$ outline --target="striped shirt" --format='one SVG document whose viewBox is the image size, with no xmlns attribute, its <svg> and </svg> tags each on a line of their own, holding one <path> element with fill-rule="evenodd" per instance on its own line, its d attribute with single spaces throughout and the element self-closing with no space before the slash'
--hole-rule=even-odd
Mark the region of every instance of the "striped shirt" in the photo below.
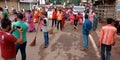
<svg viewBox="0 0 120 60">
<path fill-rule="evenodd" d="M 99 44 L 111 45 L 116 42 L 116 35 L 117 29 L 113 26 L 110 24 L 107 25 L 102 27 L 102 29 L 100 33 L 100 37 Z"/>
</svg>

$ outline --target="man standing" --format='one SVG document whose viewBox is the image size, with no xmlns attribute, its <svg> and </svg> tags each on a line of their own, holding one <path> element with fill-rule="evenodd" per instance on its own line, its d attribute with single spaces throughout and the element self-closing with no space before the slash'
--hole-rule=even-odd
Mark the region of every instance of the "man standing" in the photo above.
<svg viewBox="0 0 120 60">
<path fill-rule="evenodd" d="M 84 49 L 82 50 L 86 50 L 88 47 L 88 36 L 92 28 L 92 22 L 88 19 L 88 15 L 86 13 L 85 17 L 85 20 L 82 27 L 83 40 L 84 45 Z"/>
<path fill-rule="evenodd" d="M 9 18 L 7 10 L 3 10 L 2 6 L 1 8 L 0 6 L 0 10 L 2 13 L 1 21 L 5 20 L 9 20 Z"/>
<path fill-rule="evenodd" d="M 22 13 L 18 13 L 17 16 L 18 20 L 17 18 L 17 21 L 12 23 L 12 27 L 15 26 L 17 27 L 15 28 L 20 27 L 22 27 L 22 31 L 23 39 L 23 44 L 22 45 L 18 44 L 16 44 L 16 49 L 18 53 L 19 48 L 20 49 L 22 57 L 22 60 L 26 60 L 26 50 L 27 38 L 26 34 L 28 27 L 28 26 L 27 22 L 24 22 L 22 21 L 23 17 Z M 16 30 L 12 33 L 16 38 L 20 38 L 20 36 L 18 30 Z"/>
<path fill-rule="evenodd" d="M 58 19 L 57 26 L 57 30 L 63 31 L 62 30 L 62 23 L 63 11 L 61 10 L 59 10 L 57 14 L 57 21 Z"/>
<path fill-rule="evenodd" d="M 54 9 L 54 11 L 52 15 L 52 28 L 55 24 L 56 27 L 57 19 L 57 9 Z"/>
<path fill-rule="evenodd" d="M 15 60 L 16 54 L 16 50 L 15 43 L 22 44 L 23 42 L 22 32 L 22 28 L 18 29 L 17 29 L 19 33 L 20 37 L 21 38 L 17 39 L 11 34 L 9 32 L 11 28 L 11 21 L 9 20 L 5 21 L 7 20 L 5 20 L 1 23 L 2 31 L 0 31 L 0 42 L 1 50 L 2 54 L 1 54 L 3 59 L 6 60 Z"/>
<path fill-rule="evenodd" d="M 101 60 L 110 60 L 110 55 L 112 54 L 110 54 L 112 46 L 113 45 L 114 47 L 116 40 L 116 34 L 117 30 L 112 24 L 113 20 L 114 21 L 112 18 L 108 18 L 107 21 L 107 25 L 102 27 L 100 34 L 100 38 L 98 46 L 99 48 L 101 45 Z M 106 57 L 105 54 L 105 50 L 106 52 Z"/>
</svg>

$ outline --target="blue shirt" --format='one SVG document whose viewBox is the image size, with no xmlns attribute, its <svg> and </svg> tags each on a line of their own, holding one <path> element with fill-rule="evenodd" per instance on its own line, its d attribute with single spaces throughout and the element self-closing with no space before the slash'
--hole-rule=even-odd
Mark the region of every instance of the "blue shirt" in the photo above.
<svg viewBox="0 0 120 60">
<path fill-rule="evenodd" d="M 82 27 L 82 33 L 86 35 L 90 34 L 89 33 L 92 28 L 92 23 L 89 19 L 85 19 L 84 23 Z"/>
</svg>

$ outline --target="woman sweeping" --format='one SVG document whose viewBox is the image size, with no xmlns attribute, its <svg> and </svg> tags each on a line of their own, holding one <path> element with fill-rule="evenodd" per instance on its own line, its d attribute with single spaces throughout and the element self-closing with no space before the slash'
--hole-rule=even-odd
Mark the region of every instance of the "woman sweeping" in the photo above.
<svg viewBox="0 0 120 60">
<path fill-rule="evenodd" d="M 33 17 L 31 11 L 29 9 L 28 14 L 28 18 L 29 30 L 28 28 L 29 32 L 33 32 L 35 30 L 35 26 L 33 21 Z"/>
</svg>

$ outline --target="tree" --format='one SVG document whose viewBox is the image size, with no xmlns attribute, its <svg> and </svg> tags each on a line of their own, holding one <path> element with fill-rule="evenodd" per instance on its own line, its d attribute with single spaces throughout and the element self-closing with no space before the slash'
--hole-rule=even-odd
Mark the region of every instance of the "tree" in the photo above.
<svg viewBox="0 0 120 60">
<path fill-rule="evenodd" d="M 54 0 L 50 0 L 50 3 L 54 3 Z"/>
</svg>

